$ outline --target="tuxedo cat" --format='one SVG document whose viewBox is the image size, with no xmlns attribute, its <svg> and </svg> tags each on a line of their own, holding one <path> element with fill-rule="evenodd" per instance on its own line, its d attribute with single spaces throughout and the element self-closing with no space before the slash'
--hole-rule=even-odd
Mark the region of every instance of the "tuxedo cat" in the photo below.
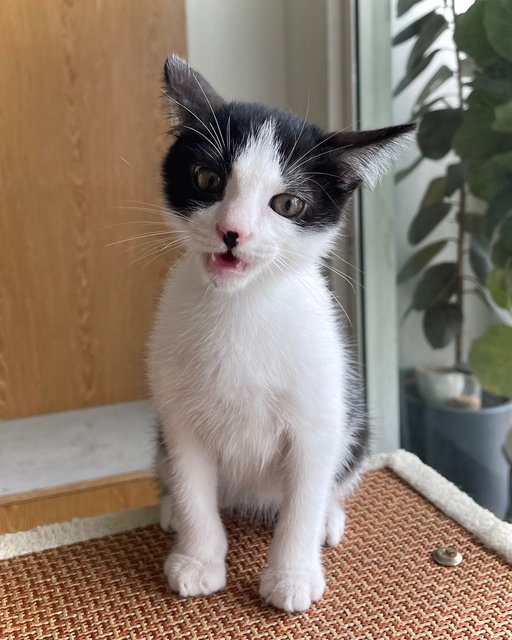
<svg viewBox="0 0 512 640">
<path fill-rule="evenodd" d="M 165 92 L 171 117 L 173 141 L 163 163 L 162 175 L 169 225 L 182 239 L 184 253 L 167 275 L 149 345 L 149 382 L 161 420 L 157 470 L 163 490 L 161 518 L 163 527 L 177 530 L 177 543 L 164 564 L 170 588 L 183 596 L 208 595 L 226 586 L 225 556 L 229 545 L 218 511 L 224 508 L 278 516 L 260 587 L 262 599 L 287 611 L 305 610 L 323 595 L 325 584 L 321 560 L 321 545 L 338 545 L 345 527 L 343 499 L 357 484 L 369 437 L 360 384 L 353 371 L 334 303 L 322 272 L 321 261 L 334 245 L 344 222 L 344 206 L 360 183 L 373 184 L 386 169 L 412 126 L 404 125 L 372 131 L 326 133 L 297 116 L 260 105 L 223 101 L 202 76 L 174 55 L 164 63 Z"/>
</svg>

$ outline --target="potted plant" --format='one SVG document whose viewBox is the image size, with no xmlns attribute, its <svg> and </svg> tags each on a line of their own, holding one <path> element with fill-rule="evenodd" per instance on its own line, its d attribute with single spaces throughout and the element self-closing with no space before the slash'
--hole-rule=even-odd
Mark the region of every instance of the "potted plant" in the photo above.
<svg viewBox="0 0 512 640">
<path fill-rule="evenodd" d="M 412 116 L 418 120 L 417 140 L 421 155 L 412 165 L 397 174 L 397 181 L 411 175 L 423 159 L 454 158 L 442 164 L 443 173 L 430 182 L 408 230 L 408 241 L 417 249 L 403 265 L 397 277 L 400 284 L 417 277 L 406 318 L 412 312 L 423 314 L 423 328 L 427 341 L 434 350 L 454 345 L 454 359 L 446 368 L 417 367 L 413 379 L 406 378 L 406 415 L 410 448 L 472 495 L 476 500 L 503 518 L 508 502 L 508 465 L 502 449 L 512 422 L 512 36 L 512 0 L 476 0 L 466 12 L 457 15 L 454 0 L 441 0 L 395 36 L 393 45 L 414 39 L 404 76 L 394 91 L 397 96 L 417 77 L 431 67 L 445 48 L 439 46 L 439 37 L 452 30 L 452 64 L 442 64 L 431 75 L 418 96 Z M 467 295 L 477 295 L 491 310 L 495 320 L 464 354 L 464 300 Z M 429 243 L 429 236 L 443 221 L 452 217 L 457 234 Z M 398 0 L 398 16 L 405 15 L 419 0 Z M 441 252 L 446 254 L 452 244 L 456 253 L 449 261 L 440 257 Z"/>
</svg>

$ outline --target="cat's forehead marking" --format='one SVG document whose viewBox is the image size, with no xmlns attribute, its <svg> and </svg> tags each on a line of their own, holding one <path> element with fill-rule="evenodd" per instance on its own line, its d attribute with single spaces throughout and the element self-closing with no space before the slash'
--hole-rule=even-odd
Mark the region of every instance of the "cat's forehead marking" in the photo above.
<svg viewBox="0 0 512 640">
<path fill-rule="evenodd" d="M 273 119 L 268 117 L 259 128 L 248 137 L 246 142 L 234 158 L 232 173 L 239 185 L 248 188 L 259 186 L 268 188 L 272 190 L 283 186 L 280 147 L 276 134 L 276 127 Z"/>
</svg>

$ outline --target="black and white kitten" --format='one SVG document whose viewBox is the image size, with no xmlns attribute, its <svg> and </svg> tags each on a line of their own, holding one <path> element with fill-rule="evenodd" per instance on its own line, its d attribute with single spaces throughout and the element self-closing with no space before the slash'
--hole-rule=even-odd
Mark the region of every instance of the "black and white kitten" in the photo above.
<svg viewBox="0 0 512 640">
<path fill-rule="evenodd" d="M 367 443 L 367 424 L 331 297 L 322 273 L 320 259 L 328 254 L 343 223 L 342 207 L 361 182 L 374 183 L 399 148 L 401 137 L 413 127 L 407 125 L 366 132 L 343 132 L 327 134 L 299 117 L 259 105 L 224 101 L 199 74 L 175 55 L 166 61 L 164 77 L 175 139 L 163 162 L 163 182 L 171 227 L 182 236 L 185 252 L 168 276 L 149 343 L 149 380 L 161 420 L 161 442 L 158 458 L 158 474 L 165 491 L 162 501 L 162 525 L 177 530 L 177 544 L 164 565 L 170 588 L 183 596 L 208 595 L 226 585 L 225 555 L 229 546 L 219 514 L 219 508 L 275 509 L 279 514 L 260 585 L 261 596 L 276 607 L 289 611 L 305 610 L 322 596 L 325 586 L 321 560 L 321 544 L 338 545 L 344 530 L 343 497 L 356 486 Z"/>
</svg>

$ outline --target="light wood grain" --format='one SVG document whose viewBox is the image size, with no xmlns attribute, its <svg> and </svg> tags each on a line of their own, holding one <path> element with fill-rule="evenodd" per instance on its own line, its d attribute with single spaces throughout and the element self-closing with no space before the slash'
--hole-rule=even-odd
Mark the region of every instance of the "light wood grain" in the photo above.
<svg viewBox="0 0 512 640">
<path fill-rule="evenodd" d="M 113 242 L 160 228 L 154 224 L 136 224 L 132 221 L 159 221 L 157 213 L 129 208 L 144 208 L 132 201 L 159 204 L 159 168 L 166 128 L 160 90 L 160 72 L 164 56 L 173 51 L 185 55 L 184 0 L 2 0 L 0 10 L 0 105 L 0 418 L 9 418 L 136 399 L 145 396 L 143 352 L 159 282 L 173 256 L 136 261 L 144 245 L 130 243 L 106 246 Z"/>
<path fill-rule="evenodd" d="M 0 498 L 0 534 L 31 529 L 36 526 L 69 520 L 75 517 L 87 517 L 122 511 L 156 504 L 158 500 L 158 492 L 153 472 L 148 470 L 64 485 L 6 496 Z"/>
</svg>

